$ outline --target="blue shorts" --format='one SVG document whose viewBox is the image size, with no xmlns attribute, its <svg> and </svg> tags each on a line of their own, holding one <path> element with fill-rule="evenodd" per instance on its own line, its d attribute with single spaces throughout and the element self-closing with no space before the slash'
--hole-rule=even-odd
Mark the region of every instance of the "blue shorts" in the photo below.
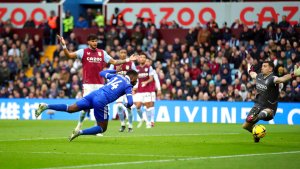
<svg viewBox="0 0 300 169">
<path fill-rule="evenodd" d="M 108 113 L 108 109 L 107 102 L 104 95 L 103 95 L 101 90 L 96 90 L 76 102 L 76 105 L 81 109 L 79 110 L 94 109 L 94 115 L 97 122 L 99 122 L 108 121 L 109 117 Z"/>
</svg>

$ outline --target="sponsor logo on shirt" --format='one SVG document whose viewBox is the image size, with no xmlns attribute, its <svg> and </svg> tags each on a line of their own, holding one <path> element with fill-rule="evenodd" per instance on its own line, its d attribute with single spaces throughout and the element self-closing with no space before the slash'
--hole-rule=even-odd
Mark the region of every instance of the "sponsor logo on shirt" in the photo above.
<svg viewBox="0 0 300 169">
<path fill-rule="evenodd" d="M 257 83 L 256 86 L 256 88 L 264 91 L 267 90 L 267 86 L 259 83 Z"/>
<path fill-rule="evenodd" d="M 148 73 L 139 73 L 138 76 L 138 78 L 144 78 L 148 76 Z"/>
<path fill-rule="evenodd" d="M 100 63 L 102 60 L 102 58 L 94 57 L 87 57 L 87 61 L 94 63 Z"/>
</svg>

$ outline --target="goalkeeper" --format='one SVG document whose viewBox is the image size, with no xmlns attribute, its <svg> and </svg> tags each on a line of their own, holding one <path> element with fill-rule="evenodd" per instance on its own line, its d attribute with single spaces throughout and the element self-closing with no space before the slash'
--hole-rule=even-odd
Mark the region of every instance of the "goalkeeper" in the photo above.
<svg viewBox="0 0 300 169">
<path fill-rule="evenodd" d="M 254 101 L 254 107 L 250 111 L 242 127 L 252 133 L 252 129 L 259 120 L 269 121 L 273 119 L 276 113 L 278 102 L 280 84 L 286 82 L 295 77 L 300 76 L 300 68 L 295 65 L 293 73 L 287 74 L 281 77 L 278 77 L 273 74 L 274 66 L 273 61 L 264 61 L 261 68 L 261 73 L 256 73 L 254 70 L 252 65 L 248 64 L 248 72 L 252 79 L 256 79 L 256 87 L 257 93 L 256 97 Z M 254 142 L 259 142 L 260 138 L 254 136 Z"/>
</svg>

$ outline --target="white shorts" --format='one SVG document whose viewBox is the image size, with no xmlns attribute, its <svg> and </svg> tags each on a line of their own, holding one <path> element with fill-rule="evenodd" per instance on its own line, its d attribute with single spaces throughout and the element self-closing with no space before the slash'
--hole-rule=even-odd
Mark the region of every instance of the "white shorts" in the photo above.
<svg viewBox="0 0 300 169">
<path fill-rule="evenodd" d="M 83 97 L 89 94 L 94 91 L 99 89 L 100 88 L 104 86 L 103 84 L 83 84 Z"/>
<path fill-rule="evenodd" d="M 155 97 L 155 92 L 146 92 L 144 93 L 136 93 L 133 97 L 134 102 L 140 102 L 144 103 L 151 102 L 155 102 L 156 96 Z"/>
</svg>

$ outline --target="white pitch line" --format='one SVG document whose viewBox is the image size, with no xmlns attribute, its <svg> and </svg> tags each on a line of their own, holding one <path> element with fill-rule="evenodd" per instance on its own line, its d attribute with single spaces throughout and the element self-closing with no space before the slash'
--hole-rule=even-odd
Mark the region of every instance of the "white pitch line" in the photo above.
<svg viewBox="0 0 300 169">
<path fill-rule="evenodd" d="M 153 163 L 164 163 L 178 161 L 187 161 L 198 160 L 215 159 L 219 159 L 234 158 L 243 157 L 258 156 L 275 155 L 292 154 L 296 154 L 300 153 L 300 151 L 291 151 L 289 152 L 279 152 L 269 153 L 251 154 L 238 154 L 234 155 L 218 156 L 199 157 L 185 158 L 158 160 L 137 161 L 129 162 L 121 162 L 113 163 L 95 164 L 84 165 L 70 166 L 53 167 L 47 168 L 40 168 L 43 169 L 59 169 L 78 168 L 88 168 L 105 166 L 109 166 L 128 165 L 138 164 Z"/>
<path fill-rule="evenodd" d="M 103 137 L 108 138 L 125 137 L 163 137 L 167 136 L 168 137 L 185 136 L 201 136 L 218 135 L 237 135 L 241 133 L 209 133 L 203 134 L 203 133 L 201 134 L 171 134 L 153 135 L 130 135 L 132 134 L 125 135 L 107 136 L 104 135 Z M 32 138 L 16 139 L 4 140 L 0 140 L 0 142 L 9 142 L 22 141 L 26 141 L 43 140 L 49 140 L 62 139 L 66 139 L 69 137 L 55 137 L 51 138 Z M 84 137 L 86 136 L 81 136 Z"/>
<path fill-rule="evenodd" d="M 72 155 L 85 155 L 83 156 L 89 155 L 96 156 L 94 155 L 113 156 L 125 156 L 142 157 L 159 157 L 176 158 L 195 158 L 191 156 L 171 156 L 165 155 L 147 154 L 124 154 L 108 153 L 110 154 L 104 153 L 75 153 L 57 152 L 23 152 L 21 153 L 28 154 L 55 154 Z M 16 153 L 20 154 L 20 151 L 0 151 L 0 153 Z"/>
</svg>

